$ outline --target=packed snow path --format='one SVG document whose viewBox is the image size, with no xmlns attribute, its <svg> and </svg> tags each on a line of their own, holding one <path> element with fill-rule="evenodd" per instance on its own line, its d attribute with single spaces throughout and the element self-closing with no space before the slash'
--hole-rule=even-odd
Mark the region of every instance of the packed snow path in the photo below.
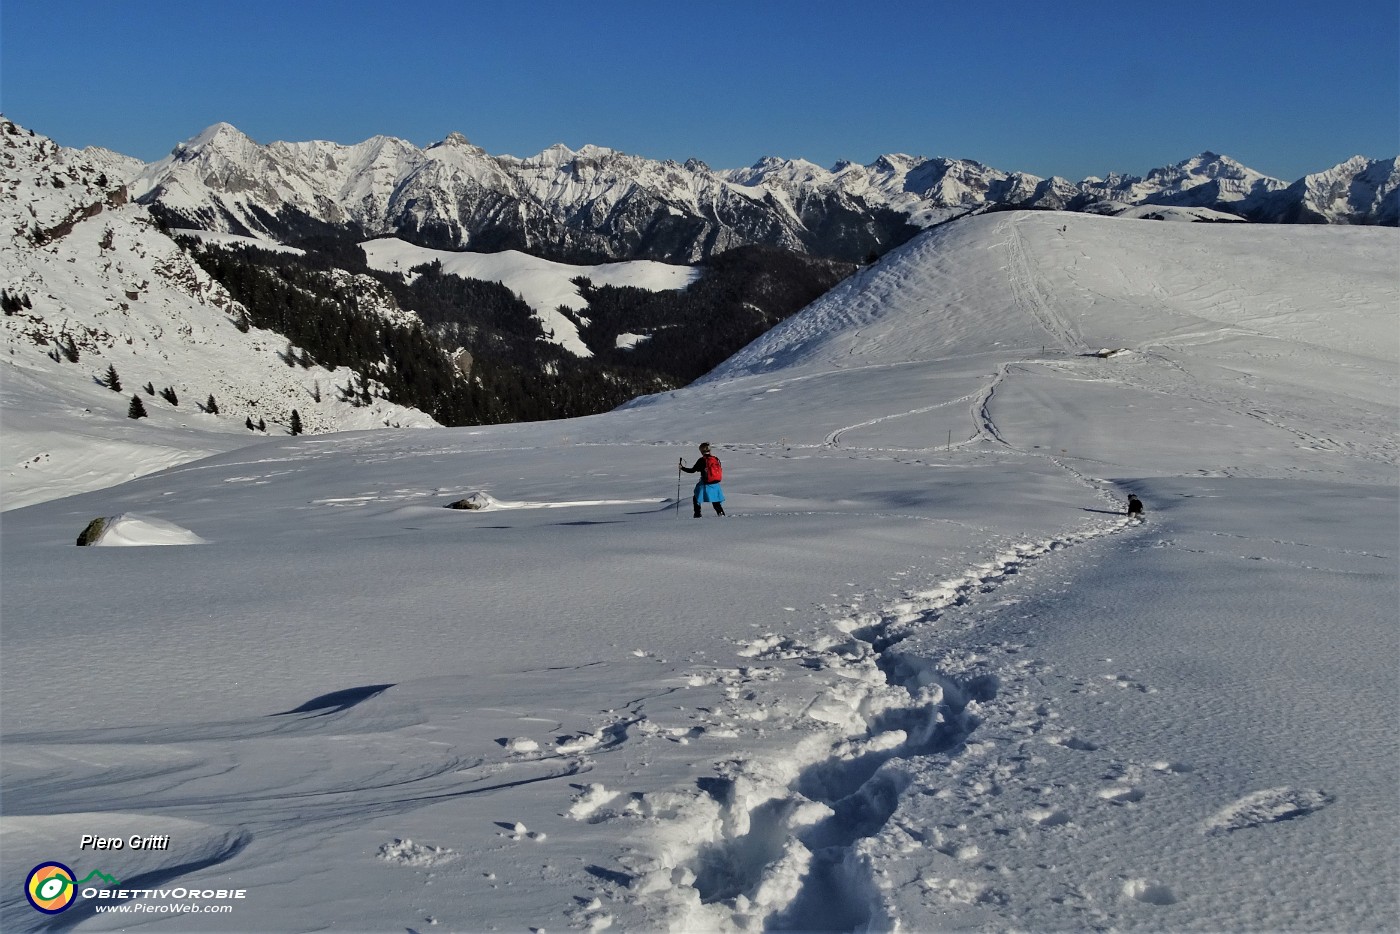
<svg viewBox="0 0 1400 934">
<path fill-rule="evenodd" d="M 916 630 L 935 626 L 951 611 L 992 599 L 1000 584 L 1040 558 L 1070 546 L 1123 530 L 1125 522 L 1113 522 L 1070 537 L 1017 546 L 938 585 L 876 610 L 833 621 L 834 628 L 848 637 L 803 639 L 769 633 L 739 653 L 767 663 L 796 662 L 801 668 L 836 673 L 835 683 L 799 709 L 785 710 L 788 730 L 805 718 L 835 727 L 837 736 L 813 734 L 781 761 L 736 763 L 701 788 L 720 806 L 714 839 L 705 839 L 671 866 L 672 879 L 690 880 L 702 907 L 687 904 L 679 927 L 799 930 L 858 930 L 887 927 L 898 919 L 880 915 L 879 884 L 860 854 L 889 827 L 911 782 L 913 764 L 934 757 L 953 758 L 965 751 L 981 720 L 975 711 L 997 699 L 1003 678 L 992 665 L 968 665 L 966 658 L 945 671 L 939 660 L 901 651 L 900 647 Z M 756 678 L 741 674 L 732 688 L 741 693 L 777 676 L 770 666 Z M 972 859 L 977 849 L 943 846 L 940 852 Z"/>
</svg>

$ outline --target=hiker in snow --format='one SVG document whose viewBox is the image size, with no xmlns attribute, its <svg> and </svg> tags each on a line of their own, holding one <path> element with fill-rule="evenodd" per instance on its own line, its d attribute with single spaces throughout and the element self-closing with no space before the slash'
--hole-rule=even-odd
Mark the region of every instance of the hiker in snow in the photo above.
<svg viewBox="0 0 1400 934">
<path fill-rule="evenodd" d="M 693 517 L 698 518 L 702 517 L 701 502 L 711 502 L 717 516 L 725 516 L 722 504 L 724 497 L 720 482 L 722 477 L 720 460 L 711 453 L 710 443 L 703 443 L 699 445 L 700 456 L 692 467 L 687 467 L 682 458 L 679 462 L 679 469 L 687 473 L 700 473 L 700 477 L 695 486 L 692 500 L 694 512 Z"/>
<path fill-rule="evenodd" d="M 1127 514 L 1130 518 L 1134 517 L 1141 518 L 1143 514 L 1143 505 L 1140 499 L 1134 494 L 1129 494 L 1127 509 Z"/>
</svg>

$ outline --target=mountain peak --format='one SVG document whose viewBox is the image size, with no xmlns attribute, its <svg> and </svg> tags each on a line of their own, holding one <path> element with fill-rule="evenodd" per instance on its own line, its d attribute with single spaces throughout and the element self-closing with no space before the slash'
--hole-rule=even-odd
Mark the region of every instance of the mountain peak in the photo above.
<svg viewBox="0 0 1400 934">
<path fill-rule="evenodd" d="M 525 161 L 541 164 L 564 164 L 574 159 L 577 154 L 564 143 L 560 142 L 552 145 L 539 153 L 531 159 Z"/>
<path fill-rule="evenodd" d="M 452 131 L 441 141 L 430 145 L 423 151 L 435 159 L 445 155 L 450 156 L 458 154 L 463 154 L 470 157 L 485 155 L 485 150 L 474 144 L 463 134 L 457 131 Z"/>
<path fill-rule="evenodd" d="M 1222 168 L 1227 170 L 1245 172 L 1256 175 L 1260 174 L 1242 164 L 1238 161 L 1226 155 L 1207 150 L 1202 152 L 1194 157 L 1179 163 L 1179 167 L 1189 170 L 1212 169 Z"/>
<path fill-rule="evenodd" d="M 176 145 L 171 151 L 170 156 L 181 161 L 192 159 L 210 151 L 237 151 L 257 148 L 258 144 L 231 124 L 224 122 L 218 122 L 208 127 L 195 136 Z"/>
<path fill-rule="evenodd" d="M 205 128 L 201 133 L 179 145 L 185 148 L 198 148 L 216 142 L 232 140 L 250 140 L 247 136 L 230 123 L 224 122 L 218 122 Z"/>
</svg>

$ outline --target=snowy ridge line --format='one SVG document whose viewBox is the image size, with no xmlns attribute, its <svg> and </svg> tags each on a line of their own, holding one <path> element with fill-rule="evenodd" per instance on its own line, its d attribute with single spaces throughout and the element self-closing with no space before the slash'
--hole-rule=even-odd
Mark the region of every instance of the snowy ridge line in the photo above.
<svg viewBox="0 0 1400 934">
<path fill-rule="evenodd" d="M 718 777 L 699 781 L 706 796 L 673 816 L 687 831 L 680 845 L 671 847 L 640 890 L 689 889 L 671 902 L 670 930 L 840 930 L 897 929 L 899 921 L 886 911 L 863 846 L 889 824 L 913 778 L 903 764 L 931 756 L 956 757 L 981 723 L 977 708 L 997 698 L 1002 678 L 985 663 L 969 672 L 945 671 L 936 660 L 898 651 L 899 644 L 958 608 L 974 604 L 1032 564 L 1060 551 L 1136 528 L 1141 522 L 1127 519 L 1037 542 L 1013 545 L 956 576 L 879 609 L 834 622 L 842 636 L 820 637 L 810 642 L 769 632 L 738 653 L 762 661 L 793 660 L 805 668 L 835 672 L 824 690 L 807 704 L 802 715 L 832 726 L 804 739 L 785 758 L 717 764 Z"/>
</svg>

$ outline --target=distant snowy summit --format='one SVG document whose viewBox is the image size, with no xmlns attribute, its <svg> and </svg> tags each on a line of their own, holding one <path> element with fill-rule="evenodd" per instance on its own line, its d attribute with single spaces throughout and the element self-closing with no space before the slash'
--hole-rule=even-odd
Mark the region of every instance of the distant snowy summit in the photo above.
<svg viewBox="0 0 1400 934">
<path fill-rule="evenodd" d="M 714 170 L 700 162 L 656 161 L 592 145 L 576 150 L 557 144 L 530 158 L 490 155 L 458 132 L 425 148 L 382 135 L 351 146 L 323 141 L 257 144 L 231 125 L 220 123 L 179 145 L 164 159 L 130 172 L 131 195 L 174 225 L 288 241 L 310 235 L 397 236 L 429 247 L 487 252 L 515 249 L 563 261 L 586 263 L 642 258 L 690 264 L 737 246 L 758 244 L 854 261 L 884 252 L 923 228 L 973 210 L 1013 207 L 1264 222 L 1398 225 L 1400 221 L 1400 159 L 1374 160 L 1357 157 L 1289 185 L 1211 151 L 1140 177 L 1121 175 L 1070 181 L 996 169 L 973 161 L 889 154 L 866 166 L 844 161 L 828 170 L 804 160 L 766 158 L 745 169 Z"/>
</svg>

